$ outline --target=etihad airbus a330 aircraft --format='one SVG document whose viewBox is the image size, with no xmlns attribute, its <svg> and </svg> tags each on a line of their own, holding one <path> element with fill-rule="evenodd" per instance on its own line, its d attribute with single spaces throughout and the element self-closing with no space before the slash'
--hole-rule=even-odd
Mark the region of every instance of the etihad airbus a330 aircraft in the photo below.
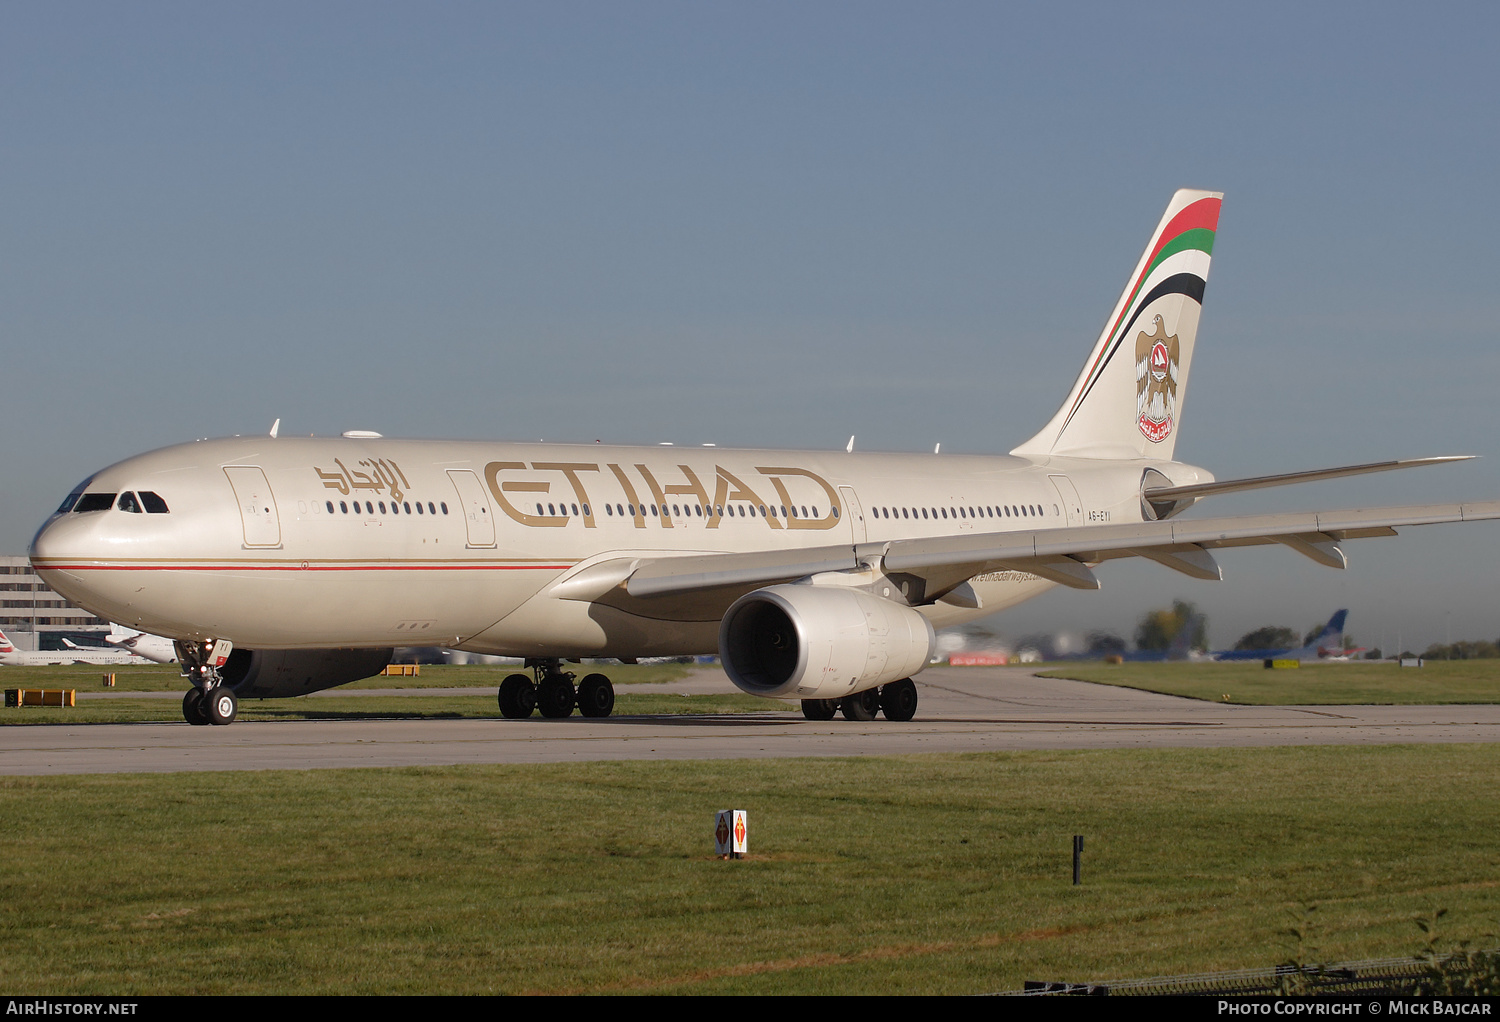
<svg viewBox="0 0 1500 1022">
<path fill-rule="evenodd" d="M 1451 460 L 1398 461 L 1222 482 L 1205 470 L 1173 460 L 1221 202 L 1218 192 L 1176 192 L 1067 398 L 1047 426 L 1007 456 L 962 456 L 384 439 L 362 431 L 329 438 L 241 437 L 178 445 L 131 458 L 95 473 L 72 491 L 32 542 L 31 561 L 48 586 L 103 618 L 174 639 L 191 687 L 183 714 L 192 723 L 229 723 L 241 698 L 304 694 L 378 673 L 396 645 L 430 645 L 527 658 L 534 675 L 512 674 L 498 690 L 502 716 L 608 716 L 615 700 L 608 677 L 592 673 L 576 686 L 566 661 L 718 652 L 733 684 L 754 695 L 799 700 L 809 718 L 911 719 L 918 695 L 910 677 L 928 665 L 935 629 L 1018 604 L 1055 585 L 1097 589 L 1096 565 L 1117 557 L 1144 557 L 1195 578 L 1220 578 L 1213 548 L 1278 543 L 1327 566 L 1342 568 L 1347 539 L 1391 535 L 1400 526 L 1500 517 L 1500 502 L 1208 518 L 1178 517 L 1199 499 L 1219 493 Z"/>
</svg>

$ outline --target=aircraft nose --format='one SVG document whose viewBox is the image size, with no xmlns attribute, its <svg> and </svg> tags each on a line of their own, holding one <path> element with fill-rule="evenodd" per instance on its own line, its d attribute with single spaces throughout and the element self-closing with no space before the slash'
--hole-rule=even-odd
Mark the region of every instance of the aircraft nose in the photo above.
<svg viewBox="0 0 1500 1022">
<path fill-rule="evenodd" d="M 65 514 L 54 515 L 39 529 L 30 546 L 29 557 L 39 576 L 52 589 L 69 600 L 95 613 L 100 613 L 100 602 L 89 577 L 100 573 L 77 570 L 109 561 L 112 545 L 106 531 L 107 514 Z"/>
<path fill-rule="evenodd" d="M 29 556 L 32 562 L 65 559 L 78 549 L 78 531 L 77 524 L 70 515 L 60 514 L 54 516 L 42 525 L 32 540 L 29 551 Z"/>
</svg>

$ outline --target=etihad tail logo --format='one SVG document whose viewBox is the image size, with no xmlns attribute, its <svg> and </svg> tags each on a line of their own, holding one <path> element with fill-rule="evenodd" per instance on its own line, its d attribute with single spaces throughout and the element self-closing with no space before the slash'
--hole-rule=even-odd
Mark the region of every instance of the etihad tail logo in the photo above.
<svg viewBox="0 0 1500 1022">
<path fill-rule="evenodd" d="M 1171 433 L 1175 422 L 1176 394 L 1178 384 L 1180 347 L 1178 336 L 1166 336 L 1163 318 L 1157 314 L 1151 335 L 1141 331 L 1136 340 L 1137 422 L 1140 432 L 1152 443 L 1162 443 Z"/>
</svg>

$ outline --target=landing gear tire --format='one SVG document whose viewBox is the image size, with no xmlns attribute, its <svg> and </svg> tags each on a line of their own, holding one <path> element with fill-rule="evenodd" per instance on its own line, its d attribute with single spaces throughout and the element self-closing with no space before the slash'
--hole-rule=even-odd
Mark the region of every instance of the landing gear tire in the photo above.
<svg viewBox="0 0 1500 1022">
<path fill-rule="evenodd" d="M 827 721 L 833 719 L 838 708 L 838 700 L 809 699 L 800 701 L 804 719 L 816 721 Z"/>
<path fill-rule="evenodd" d="M 583 717 L 598 718 L 609 717 L 616 701 L 612 684 L 609 678 L 601 674 L 592 674 L 585 677 L 578 686 L 577 695 L 577 704 Z"/>
<path fill-rule="evenodd" d="M 214 725 L 224 726 L 233 722 L 237 715 L 237 699 L 231 690 L 221 685 L 206 693 L 204 701 L 209 722 Z"/>
<path fill-rule="evenodd" d="M 865 722 L 874 720 L 880 708 L 880 697 L 877 689 L 869 689 L 847 696 L 841 700 L 842 713 L 847 720 Z"/>
<path fill-rule="evenodd" d="M 536 686 L 525 674 L 513 674 L 503 680 L 498 691 L 498 702 L 501 715 L 506 719 L 524 719 L 531 716 L 537 704 Z"/>
<path fill-rule="evenodd" d="M 200 726 L 205 726 L 210 724 L 206 707 L 204 703 L 204 691 L 196 686 L 187 691 L 184 696 L 182 706 L 182 711 L 185 721 L 191 725 Z"/>
<path fill-rule="evenodd" d="M 910 721 L 914 716 L 918 701 L 918 696 L 914 683 L 909 677 L 887 684 L 880 689 L 880 705 L 886 719 L 892 721 Z"/>
<path fill-rule="evenodd" d="M 568 677 L 561 675 L 551 675 L 542 680 L 537 689 L 536 697 L 538 707 L 544 717 L 558 719 L 570 716 L 577 701 L 577 693 Z"/>
</svg>

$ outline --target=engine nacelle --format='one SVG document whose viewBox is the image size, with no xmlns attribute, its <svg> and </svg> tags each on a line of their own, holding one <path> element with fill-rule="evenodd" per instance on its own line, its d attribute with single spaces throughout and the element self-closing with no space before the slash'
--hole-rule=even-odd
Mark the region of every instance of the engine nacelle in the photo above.
<svg viewBox="0 0 1500 1022">
<path fill-rule="evenodd" d="M 239 698 L 273 698 L 298 696 L 348 683 L 378 674 L 388 665 L 394 652 L 392 648 L 366 649 L 233 650 L 219 674 Z"/>
<path fill-rule="evenodd" d="M 926 617 L 909 607 L 852 588 L 787 583 L 756 590 L 734 602 L 720 624 L 719 647 L 724 669 L 737 688 L 758 696 L 809 699 L 839 698 L 915 674 L 927 665 L 935 649 L 935 631 Z"/>
</svg>

